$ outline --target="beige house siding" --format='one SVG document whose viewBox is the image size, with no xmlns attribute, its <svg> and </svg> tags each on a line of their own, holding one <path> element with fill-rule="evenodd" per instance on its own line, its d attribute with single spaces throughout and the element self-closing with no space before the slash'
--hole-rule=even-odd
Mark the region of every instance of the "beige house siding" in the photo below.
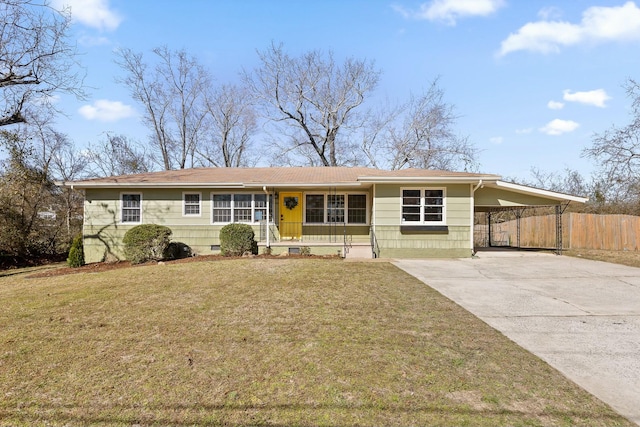
<svg viewBox="0 0 640 427">
<path fill-rule="evenodd" d="M 126 231 L 139 224 L 121 222 L 121 194 L 141 194 L 142 205 L 141 216 L 141 223 L 146 224 L 152 223 L 167 226 L 172 230 L 172 241 L 181 242 L 189 246 L 193 252 L 200 255 L 216 254 L 220 252 L 215 246 L 220 244 L 219 235 L 220 230 L 225 224 L 212 224 L 211 209 L 211 193 L 227 193 L 264 194 L 259 190 L 217 189 L 86 189 L 84 206 L 85 216 L 83 231 L 86 262 L 100 262 L 106 260 L 124 260 L 123 246 L 122 242 Z M 296 246 L 304 245 L 305 241 L 333 242 L 337 243 L 336 248 L 342 248 L 344 229 L 342 225 L 335 226 L 331 225 L 305 224 L 302 228 L 303 232 L 302 241 L 296 243 Z M 201 197 L 201 212 L 199 216 L 183 216 L 183 197 L 184 193 L 199 193 Z M 370 242 L 369 225 L 346 225 L 346 232 L 350 243 Z M 360 188 L 334 190 L 318 188 L 308 192 L 316 194 L 325 192 L 330 193 L 358 192 L 367 194 L 370 210 L 371 204 L 371 193 Z M 337 249 L 320 246 L 311 250 L 315 254 L 337 254 Z M 270 225 L 272 243 L 279 238 L 277 225 Z M 278 202 L 274 199 L 271 207 L 274 211 L 274 220 L 278 218 Z M 256 236 L 256 240 L 260 240 L 260 224 L 252 224 Z M 281 249 L 274 249 L 274 253 L 278 253 Z"/>
<path fill-rule="evenodd" d="M 471 187 L 467 184 L 433 185 L 413 185 L 377 184 L 375 191 L 376 200 L 374 217 L 375 235 L 382 258 L 460 257 L 468 257 L 472 256 L 471 238 L 472 208 Z M 407 188 L 445 188 L 446 216 L 445 223 L 448 232 L 432 231 L 425 231 L 406 233 L 401 232 L 401 190 Z"/>
<path fill-rule="evenodd" d="M 142 194 L 142 223 L 164 225 L 172 229 L 172 241 L 181 242 L 191 247 L 193 252 L 202 255 L 220 253 L 216 248 L 212 250 L 211 245 L 219 245 L 219 231 L 225 224 L 215 225 L 211 223 L 211 191 L 200 189 L 135 189 L 122 191 L 118 189 L 86 189 L 84 205 L 85 219 L 83 231 L 86 262 L 98 262 L 110 259 L 120 260 L 124 258 L 122 241 L 126 232 L 137 224 L 124 224 L 120 222 L 121 194 Z M 201 193 L 201 216 L 183 216 L 183 193 Z M 260 232 L 259 224 L 252 225 L 258 238 Z"/>
</svg>

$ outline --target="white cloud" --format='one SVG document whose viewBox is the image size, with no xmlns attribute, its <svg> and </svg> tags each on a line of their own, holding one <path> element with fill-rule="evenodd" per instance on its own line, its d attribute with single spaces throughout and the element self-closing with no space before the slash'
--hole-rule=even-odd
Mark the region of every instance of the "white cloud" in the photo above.
<svg viewBox="0 0 640 427">
<path fill-rule="evenodd" d="M 565 104 L 561 102 L 551 100 L 551 101 L 548 102 L 547 106 L 549 109 L 558 110 L 563 108 Z"/>
<path fill-rule="evenodd" d="M 543 127 L 538 130 L 548 135 L 559 135 L 573 131 L 579 127 L 578 123 L 574 121 L 568 120 L 554 119 Z"/>
<path fill-rule="evenodd" d="M 96 37 L 85 35 L 83 35 L 78 38 L 78 43 L 84 46 L 89 46 L 87 47 L 95 46 L 106 45 L 110 44 L 110 40 L 108 38 L 104 37 Z"/>
<path fill-rule="evenodd" d="M 560 9 L 556 7 L 552 6 L 550 7 L 546 7 L 542 9 L 538 12 L 538 16 L 544 20 L 557 19 L 561 17 L 562 13 Z"/>
<path fill-rule="evenodd" d="M 396 11 L 406 18 L 422 19 L 432 21 L 442 21 L 449 25 L 455 25 L 458 19 L 470 16 L 487 16 L 495 12 L 506 3 L 504 0 L 433 0 L 428 3 L 423 3 L 418 11 L 411 11 L 397 5 L 392 6 Z"/>
<path fill-rule="evenodd" d="M 135 110 L 130 106 L 126 105 L 119 101 L 113 101 L 102 99 L 94 102 L 93 105 L 84 105 L 78 110 L 81 115 L 88 120 L 96 120 L 104 122 L 112 122 L 135 116 L 136 114 Z"/>
<path fill-rule="evenodd" d="M 569 90 L 565 90 L 563 98 L 566 101 L 573 102 L 577 102 L 590 105 L 596 106 L 602 108 L 606 108 L 605 102 L 611 98 L 604 89 L 598 89 L 596 90 L 570 93 L 572 92 Z"/>
<path fill-rule="evenodd" d="M 503 137 L 491 137 L 490 140 L 491 143 L 494 144 L 498 145 L 503 143 L 504 139 Z"/>
<path fill-rule="evenodd" d="M 623 5 L 616 7 L 590 7 L 583 12 L 581 22 L 577 24 L 567 22 L 542 20 L 542 21 L 527 23 L 516 32 L 509 35 L 501 44 L 498 56 L 503 56 L 515 51 L 526 50 L 545 54 L 559 52 L 561 48 L 587 42 L 596 42 L 640 40 L 640 9 L 633 1 L 629 1 Z M 549 16 L 548 10 L 541 16 Z"/>
<path fill-rule="evenodd" d="M 526 128 L 522 129 L 518 129 L 515 131 L 517 135 L 518 134 L 529 134 L 533 132 L 533 128 Z"/>
<path fill-rule="evenodd" d="M 98 29 L 111 31 L 117 29 L 123 18 L 115 11 L 110 9 L 109 0 L 54 0 L 53 4 L 56 8 L 61 9 L 66 7 L 70 8 L 72 18 L 84 25 Z"/>
</svg>

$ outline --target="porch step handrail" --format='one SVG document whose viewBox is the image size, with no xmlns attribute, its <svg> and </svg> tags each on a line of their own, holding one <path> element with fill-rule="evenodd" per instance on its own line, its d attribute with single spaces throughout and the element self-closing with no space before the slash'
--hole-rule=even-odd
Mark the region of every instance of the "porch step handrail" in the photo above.
<svg viewBox="0 0 640 427">
<path fill-rule="evenodd" d="M 372 257 L 375 258 L 379 258 L 380 254 L 380 250 L 376 236 L 373 227 L 370 227 L 370 237 L 371 241 Z"/>
</svg>

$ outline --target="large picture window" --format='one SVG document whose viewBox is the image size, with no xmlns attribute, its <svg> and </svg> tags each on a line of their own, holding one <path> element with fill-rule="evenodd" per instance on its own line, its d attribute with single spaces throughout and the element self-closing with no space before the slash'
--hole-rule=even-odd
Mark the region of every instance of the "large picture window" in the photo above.
<svg viewBox="0 0 640 427">
<path fill-rule="evenodd" d="M 269 221 L 272 221 L 272 212 L 267 212 L 267 194 L 248 194 L 244 193 L 234 194 L 220 194 L 214 193 L 212 196 L 212 223 L 227 223 L 234 222 L 251 223 L 266 220 L 268 215 Z M 270 194 L 269 199 L 270 208 L 273 209 L 273 201 Z"/>
<path fill-rule="evenodd" d="M 325 223 L 336 223 L 363 224 L 367 224 L 367 198 L 366 194 L 305 194 L 305 222 L 318 224 Z"/>
<path fill-rule="evenodd" d="M 420 189 L 402 189 L 402 223 L 427 224 L 444 224 L 446 212 L 445 201 L 445 190 L 437 188 L 424 188 Z"/>
<path fill-rule="evenodd" d="M 140 193 L 136 194 L 121 194 L 121 223 L 141 223 L 142 210 L 141 207 L 142 197 Z"/>
</svg>

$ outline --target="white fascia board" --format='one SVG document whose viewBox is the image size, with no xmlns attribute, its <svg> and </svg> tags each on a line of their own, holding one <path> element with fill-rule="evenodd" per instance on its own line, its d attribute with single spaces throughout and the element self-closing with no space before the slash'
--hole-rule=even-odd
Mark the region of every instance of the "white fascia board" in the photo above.
<svg viewBox="0 0 640 427">
<path fill-rule="evenodd" d="M 105 183 L 68 182 L 61 185 L 78 189 L 97 188 L 156 188 L 160 189 L 165 188 L 234 188 L 245 188 L 244 183 L 200 183 L 178 182 L 154 183 L 131 183 L 103 182 Z"/>
<path fill-rule="evenodd" d="M 448 177 L 443 176 L 423 177 L 381 177 L 369 176 L 357 177 L 360 182 L 395 184 L 420 183 L 432 183 L 445 184 L 449 183 L 454 184 L 472 184 L 492 182 L 499 180 L 502 177 L 495 175 L 489 175 L 491 176 L 475 177 L 462 177 L 458 176 Z"/>
<path fill-rule="evenodd" d="M 497 180 L 494 184 L 497 187 L 507 189 L 511 191 L 518 192 L 523 194 L 534 195 L 556 200 L 561 201 L 571 201 L 581 203 L 586 203 L 589 199 L 587 198 L 570 195 L 536 188 Z"/>
<path fill-rule="evenodd" d="M 255 183 L 244 185 L 248 188 L 261 188 L 265 186 L 269 188 L 313 188 L 336 187 L 359 187 L 363 184 L 359 182 L 341 182 L 339 183 Z"/>
<path fill-rule="evenodd" d="M 55 185 L 71 187 L 76 189 L 95 188 L 190 188 L 258 188 L 262 189 L 265 186 L 271 188 L 313 188 L 336 187 L 360 187 L 364 185 L 360 182 L 320 183 L 200 183 L 178 182 L 150 183 L 132 183 L 102 182 L 98 183 L 76 182 L 60 182 Z"/>
</svg>

